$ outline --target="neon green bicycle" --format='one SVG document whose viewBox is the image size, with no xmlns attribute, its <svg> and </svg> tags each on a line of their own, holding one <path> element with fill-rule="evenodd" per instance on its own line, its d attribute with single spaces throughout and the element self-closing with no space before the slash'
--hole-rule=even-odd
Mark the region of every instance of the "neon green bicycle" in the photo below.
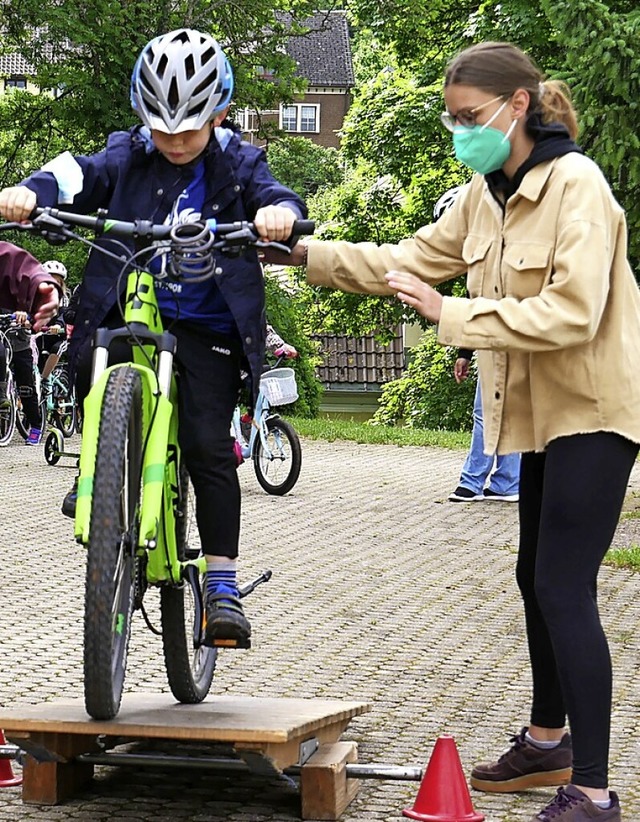
<svg viewBox="0 0 640 822">
<path fill-rule="evenodd" d="M 32 231 L 54 240 L 75 239 L 121 259 L 123 276 L 128 276 L 121 329 L 100 329 L 95 333 L 92 386 L 84 404 L 84 420 L 74 537 L 87 548 L 84 636 L 84 687 L 86 711 L 97 720 L 109 720 L 117 714 L 122 698 L 133 612 L 140 609 L 149 627 L 162 636 L 165 663 L 170 689 L 178 702 L 194 704 L 204 700 L 212 684 L 218 648 L 203 645 L 205 621 L 204 594 L 206 564 L 197 544 L 193 495 L 178 444 L 178 387 L 173 367 L 176 338 L 162 327 L 154 291 L 154 277 L 147 267 L 152 255 L 169 250 L 170 271 L 175 278 L 203 279 L 213 275 L 216 254 L 237 254 L 251 247 L 264 247 L 252 223 L 217 224 L 213 221 L 166 226 L 143 221 L 126 222 L 39 207 L 28 224 L 5 223 L 0 228 Z M 150 623 L 142 601 L 149 586 L 160 588 L 161 632 Z M 131 343 L 132 357 L 129 363 L 108 366 L 109 345 L 117 338 Z M 75 232 L 71 227 L 78 226 L 117 242 L 117 253 Z M 136 251 L 123 260 L 121 243 L 116 238 L 135 238 Z M 243 597 L 272 575 L 269 570 L 239 590 Z M 313 222 L 299 220 L 294 227 L 295 236 L 313 233 Z M 289 251 L 287 247 L 271 242 L 270 246 Z"/>
</svg>

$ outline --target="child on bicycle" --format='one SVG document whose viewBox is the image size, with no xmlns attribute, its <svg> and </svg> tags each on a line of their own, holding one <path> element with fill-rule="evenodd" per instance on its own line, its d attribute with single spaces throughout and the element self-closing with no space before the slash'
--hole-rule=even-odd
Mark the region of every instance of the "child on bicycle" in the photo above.
<svg viewBox="0 0 640 822">
<path fill-rule="evenodd" d="M 35 446 L 39 444 L 42 438 L 42 424 L 40 410 L 40 404 L 34 371 L 35 367 L 34 344 L 32 340 L 31 327 L 26 311 L 17 311 L 15 315 L 15 319 L 10 328 L 5 332 L 13 353 L 11 366 L 20 395 L 22 403 L 22 407 L 29 429 L 25 444 L 31 446 Z M 4 354 L 4 369 L 0 373 L 6 373 L 6 352 L 3 345 L 0 354 L 0 360 Z M 6 309 L 0 309 L 0 313 L 11 313 Z M 6 400 L 6 383 L 4 389 L 4 397 Z"/>
<path fill-rule="evenodd" d="M 69 298 L 66 287 L 66 281 L 68 274 L 66 266 L 60 261 L 54 259 L 43 262 L 43 268 L 53 277 L 61 292 L 59 313 L 51 319 L 46 329 L 46 334 L 38 336 L 37 341 L 40 356 L 39 363 L 44 384 L 59 361 L 62 352 L 66 347 L 67 335 L 66 311 L 69 304 Z"/>
<path fill-rule="evenodd" d="M 57 311 L 59 303 L 59 294 L 55 280 L 44 269 L 37 259 L 23 249 L 9 242 L 0 241 L 0 308 L 9 311 L 26 311 L 31 315 L 34 329 L 39 330 Z M 6 408 L 9 404 L 7 396 L 7 384 L 4 378 L 6 371 L 6 349 L 0 341 L 0 408 Z"/>
<path fill-rule="evenodd" d="M 60 155 L 19 185 L 0 191 L 0 212 L 11 219 L 26 220 L 35 206 L 72 204 L 73 210 L 88 213 L 104 207 L 113 218 L 171 223 L 215 218 L 222 222 L 253 220 L 262 239 L 284 241 L 290 237 L 294 221 L 307 216 L 304 202 L 271 175 L 263 150 L 242 141 L 238 130 L 227 118 L 233 90 L 233 72 L 219 44 L 210 35 L 182 28 L 151 40 L 142 50 L 133 69 L 130 92 L 132 105 L 143 125 L 110 134 L 105 150 L 90 156 Z M 196 493 L 196 514 L 203 553 L 207 560 L 207 645 L 220 640 L 235 640 L 240 648 L 249 646 L 251 629 L 238 598 L 236 576 L 240 521 L 240 492 L 230 427 L 239 392 L 241 368 L 249 370 L 257 387 L 263 363 L 265 338 L 264 287 L 258 255 L 252 250 L 237 258 L 218 258 L 213 278 L 200 283 L 164 281 L 156 290 L 162 316 L 177 340 L 176 364 L 180 382 L 180 443 Z M 122 321 L 117 307 L 120 263 L 92 253 L 85 270 L 69 353 L 80 400 L 88 391 L 92 334 L 98 326 L 120 326 Z M 74 495 L 64 500 L 68 511 L 73 512 Z M 112 357 L 125 358 L 128 352 L 114 351 Z"/>
</svg>

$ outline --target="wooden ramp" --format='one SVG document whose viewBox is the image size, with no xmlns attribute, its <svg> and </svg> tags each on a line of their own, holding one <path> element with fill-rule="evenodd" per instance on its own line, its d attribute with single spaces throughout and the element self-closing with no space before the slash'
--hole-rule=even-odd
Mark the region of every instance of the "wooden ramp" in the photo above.
<svg viewBox="0 0 640 822">
<path fill-rule="evenodd" d="M 337 819 L 358 791 L 358 780 L 347 779 L 346 764 L 357 761 L 356 742 L 339 742 L 339 738 L 353 717 L 371 709 L 367 703 L 332 700 L 284 698 L 280 699 L 225 696 L 211 697 L 199 705 L 177 704 L 170 694 L 125 694 L 118 717 L 108 722 L 93 720 L 85 713 L 83 700 L 64 700 L 0 710 L 0 725 L 7 739 L 27 752 L 23 773 L 23 802 L 50 806 L 64 801 L 78 791 L 93 775 L 94 765 L 77 759 L 124 743 L 148 739 L 227 744 L 254 770 L 275 773 L 300 764 L 300 787 L 303 819 Z"/>
</svg>

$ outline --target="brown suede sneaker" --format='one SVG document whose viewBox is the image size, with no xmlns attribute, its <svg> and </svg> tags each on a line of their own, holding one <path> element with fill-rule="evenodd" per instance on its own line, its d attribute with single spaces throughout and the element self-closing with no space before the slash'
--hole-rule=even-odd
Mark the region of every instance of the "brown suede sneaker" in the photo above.
<svg viewBox="0 0 640 822">
<path fill-rule="evenodd" d="M 599 820 L 603 822 L 621 822 L 621 811 L 618 797 L 614 792 L 610 791 L 611 807 L 607 809 L 600 809 L 583 793 L 572 784 L 565 788 L 559 787 L 556 795 L 549 805 L 528 821 L 531 822 L 588 822 Z"/>
<path fill-rule="evenodd" d="M 487 792 L 515 792 L 536 787 L 549 787 L 567 784 L 571 777 L 572 751 L 570 734 L 565 733 L 557 747 L 550 749 L 540 749 L 530 744 L 525 737 L 528 728 L 524 727 L 519 734 L 511 738 L 512 747 L 499 758 L 497 762 L 479 764 L 474 767 L 471 774 L 470 783 L 473 788 Z"/>
</svg>

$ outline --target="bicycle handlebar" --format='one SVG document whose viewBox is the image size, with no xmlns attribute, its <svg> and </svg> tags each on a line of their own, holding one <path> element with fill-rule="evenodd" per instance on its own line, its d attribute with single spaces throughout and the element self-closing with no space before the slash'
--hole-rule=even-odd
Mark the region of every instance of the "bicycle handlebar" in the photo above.
<svg viewBox="0 0 640 822">
<path fill-rule="evenodd" d="M 93 230 L 98 235 L 109 234 L 116 237 L 154 241 L 171 239 L 184 233 L 194 235 L 193 228 L 198 226 L 201 231 L 204 226 L 215 239 L 228 241 L 232 246 L 252 246 L 281 245 L 277 243 L 261 241 L 256 231 L 254 223 L 249 221 L 239 221 L 231 223 L 218 223 L 214 218 L 198 222 L 173 225 L 156 224 L 148 220 L 138 220 L 131 222 L 112 219 L 99 211 L 97 216 L 85 215 L 49 207 L 36 207 L 30 216 L 32 226 L 35 231 L 53 231 L 57 228 L 63 230 L 66 224 Z M 296 220 L 294 224 L 291 236 L 311 235 L 315 229 L 314 220 Z M 15 224 L 15 226 L 29 231 L 29 224 Z M 1 227 L 9 226 L 14 227 L 13 223 Z"/>
<path fill-rule="evenodd" d="M 0 224 L 0 231 L 16 229 L 39 234 L 52 244 L 58 244 L 70 239 L 83 239 L 72 231 L 71 226 L 83 228 L 118 243 L 120 239 L 134 239 L 139 252 L 156 253 L 158 242 L 168 242 L 169 262 L 169 273 L 175 278 L 199 282 L 213 275 L 216 252 L 228 257 L 237 257 L 250 248 L 274 248 L 290 255 L 291 247 L 278 242 L 261 240 L 253 222 L 243 221 L 220 223 L 213 219 L 167 225 L 141 219 L 133 222 L 122 221 L 110 218 L 105 210 L 99 210 L 96 217 L 50 207 L 36 207 L 30 216 L 31 222 L 23 223 L 12 222 Z M 313 221 L 299 220 L 294 222 L 291 235 L 295 242 L 299 236 L 313 233 L 315 226 Z M 112 252 L 85 239 L 92 246 L 111 256 L 116 256 Z"/>
</svg>

